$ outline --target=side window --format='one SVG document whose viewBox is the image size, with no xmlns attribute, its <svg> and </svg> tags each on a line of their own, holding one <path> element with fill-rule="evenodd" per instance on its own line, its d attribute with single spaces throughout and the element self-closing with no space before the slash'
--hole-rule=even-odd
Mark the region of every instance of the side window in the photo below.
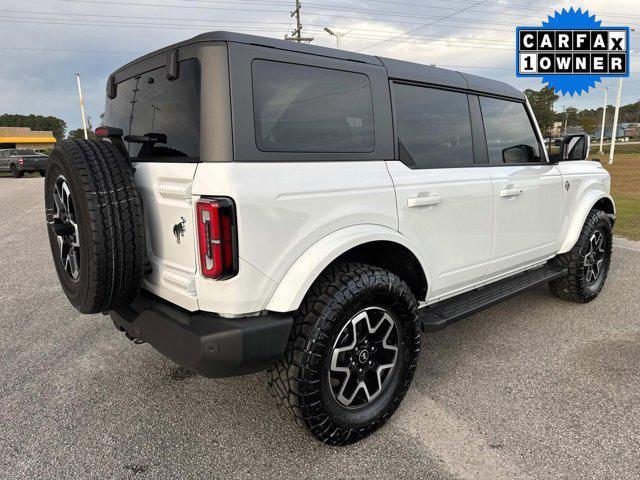
<svg viewBox="0 0 640 480">
<path fill-rule="evenodd" d="M 263 60 L 255 60 L 252 65 L 254 116 L 257 148 L 266 152 L 333 152 L 337 153 L 370 152 L 374 151 L 374 127 L 372 97 L 369 79 L 365 74 Z"/>
<path fill-rule="evenodd" d="M 480 97 L 480 101 L 488 149 L 489 161 L 493 164 L 513 164 L 537 162 L 541 161 L 540 147 L 531 122 L 523 103 L 509 101 L 486 97 Z"/>
<path fill-rule="evenodd" d="M 402 84 L 394 84 L 393 95 L 400 153 L 400 159 L 406 163 L 422 167 L 440 168 L 473 165 L 473 155 L 471 125 L 467 94 L 462 93 Z"/>
</svg>

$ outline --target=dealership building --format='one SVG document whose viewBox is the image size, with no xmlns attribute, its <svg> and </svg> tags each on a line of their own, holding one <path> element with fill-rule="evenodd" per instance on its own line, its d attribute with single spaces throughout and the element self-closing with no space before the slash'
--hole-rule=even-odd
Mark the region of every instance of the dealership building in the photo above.
<svg viewBox="0 0 640 480">
<path fill-rule="evenodd" d="M 11 148 L 19 148 L 39 150 L 51 149 L 55 146 L 56 140 L 51 131 L 33 131 L 27 127 L 0 127 L 0 149 Z"/>
</svg>

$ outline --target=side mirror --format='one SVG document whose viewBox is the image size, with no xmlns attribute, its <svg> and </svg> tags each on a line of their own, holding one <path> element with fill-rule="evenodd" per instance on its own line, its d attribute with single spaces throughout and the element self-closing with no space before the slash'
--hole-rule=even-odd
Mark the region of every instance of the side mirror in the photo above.
<svg viewBox="0 0 640 480">
<path fill-rule="evenodd" d="M 507 164 L 511 164 L 528 163 L 534 160 L 535 156 L 535 150 L 531 146 L 522 144 L 523 145 L 516 145 L 502 150 L 503 163 Z"/>
<path fill-rule="evenodd" d="M 560 161 L 573 160 L 584 160 L 588 158 L 590 146 L 590 137 L 586 134 L 572 134 L 564 137 L 560 145 Z"/>
</svg>

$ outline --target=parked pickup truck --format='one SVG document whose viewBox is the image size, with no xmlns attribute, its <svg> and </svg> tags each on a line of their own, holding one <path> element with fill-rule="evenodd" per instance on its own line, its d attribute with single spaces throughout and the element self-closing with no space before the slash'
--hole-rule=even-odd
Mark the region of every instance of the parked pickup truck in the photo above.
<svg viewBox="0 0 640 480">
<path fill-rule="evenodd" d="M 66 296 L 81 313 L 109 313 L 116 327 L 137 343 L 145 342 L 180 365 L 210 378 L 269 370 L 271 388 L 277 401 L 301 427 L 326 444 L 345 445 L 365 437 L 389 420 L 407 392 L 419 359 L 422 333 L 437 330 L 535 285 L 548 284 L 553 295 L 584 304 L 597 297 L 605 283 L 611 259 L 615 207 L 610 194 L 610 176 L 598 161 L 590 161 L 588 135 L 565 136 L 558 155 L 550 159 L 526 96 L 509 85 L 465 73 L 350 52 L 226 32 L 212 32 L 150 53 L 118 69 L 108 79 L 104 125 L 95 130 L 100 141 L 69 140 L 59 143 L 51 154 L 45 182 L 46 215 L 54 263 Z"/>
<path fill-rule="evenodd" d="M 0 171 L 9 172 L 15 178 L 19 178 L 23 176 L 25 172 L 30 173 L 39 172 L 41 176 L 45 176 L 46 169 L 48 160 L 48 156 L 30 149 L 2 149 L 0 152 Z"/>
</svg>

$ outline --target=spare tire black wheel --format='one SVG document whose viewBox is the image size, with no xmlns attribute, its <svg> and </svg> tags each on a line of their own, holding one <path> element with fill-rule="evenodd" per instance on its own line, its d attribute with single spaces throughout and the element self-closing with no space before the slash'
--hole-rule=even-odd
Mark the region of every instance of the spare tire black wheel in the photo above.
<svg viewBox="0 0 640 480">
<path fill-rule="evenodd" d="M 134 183 L 133 172 L 128 161 L 112 144 L 104 141 L 68 140 L 58 143 L 50 155 L 45 178 L 45 202 L 49 239 L 57 274 L 64 291 L 72 305 L 82 313 L 106 312 L 131 302 L 138 292 L 142 283 L 146 258 L 144 219 L 141 199 Z"/>
</svg>

